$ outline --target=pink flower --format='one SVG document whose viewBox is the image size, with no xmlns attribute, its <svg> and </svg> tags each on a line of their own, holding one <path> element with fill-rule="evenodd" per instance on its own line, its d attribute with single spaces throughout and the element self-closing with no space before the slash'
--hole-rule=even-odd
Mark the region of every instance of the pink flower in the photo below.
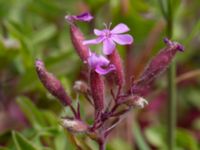
<svg viewBox="0 0 200 150">
<path fill-rule="evenodd" d="M 69 15 L 65 16 L 65 18 L 68 22 L 79 21 L 87 21 L 85 22 L 90 21 L 94 18 L 93 17 L 89 12 L 84 12 L 86 13 L 83 13 L 79 15 Z"/>
<path fill-rule="evenodd" d="M 94 70 L 96 70 L 94 71 L 101 75 L 104 75 L 114 70 L 115 70 L 115 66 L 111 64 L 110 64 L 109 60 L 104 57 L 105 56 L 94 54 L 96 53 L 90 53 L 92 54 L 88 57 L 87 62 L 91 69 Z"/>
<path fill-rule="evenodd" d="M 99 37 L 97 39 L 87 40 L 83 42 L 84 45 L 93 44 L 98 44 L 102 42 L 103 42 L 103 52 L 105 55 L 109 55 L 110 54 L 114 51 L 115 47 L 116 47 L 115 42 L 121 45 L 128 45 L 132 43 L 133 41 L 133 37 L 131 35 L 127 34 L 121 34 L 129 31 L 129 29 L 126 24 L 120 23 L 111 30 L 110 30 L 107 28 L 102 30 L 94 29 L 94 34 Z"/>
</svg>

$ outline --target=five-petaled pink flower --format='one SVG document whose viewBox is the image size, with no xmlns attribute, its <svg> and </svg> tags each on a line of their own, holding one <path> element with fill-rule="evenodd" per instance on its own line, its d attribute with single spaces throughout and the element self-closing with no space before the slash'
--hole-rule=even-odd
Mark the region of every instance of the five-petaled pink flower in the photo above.
<svg viewBox="0 0 200 150">
<path fill-rule="evenodd" d="M 121 34 L 129 31 L 129 29 L 126 24 L 121 23 L 117 25 L 111 30 L 110 30 L 107 28 L 102 30 L 94 29 L 94 34 L 98 36 L 98 38 L 97 39 L 87 40 L 82 43 L 85 45 L 94 44 L 98 44 L 102 42 L 103 42 L 103 52 L 106 56 L 107 55 L 111 54 L 114 50 L 116 45 L 115 46 L 115 42 L 121 45 L 128 45 L 132 43 L 133 41 L 133 37 L 131 35 L 127 34 Z"/>
<path fill-rule="evenodd" d="M 87 60 L 88 65 L 89 65 L 92 70 L 96 70 L 94 71 L 101 75 L 104 75 L 114 70 L 115 70 L 115 66 L 112 64 L 110 64 L 110 61 L 108 59 L 101 55 L 97 55 L 96 53 L 91 53 Z"/>
</svg>

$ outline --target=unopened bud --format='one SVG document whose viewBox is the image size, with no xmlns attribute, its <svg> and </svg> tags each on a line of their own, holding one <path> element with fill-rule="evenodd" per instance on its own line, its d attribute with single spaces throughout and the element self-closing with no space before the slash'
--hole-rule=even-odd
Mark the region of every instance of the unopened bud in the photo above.
<svg viewBox="0 0 200 150">
<path fill-rule="evenodd" d="M 140 108 L 144 108 L 147 104 L 148 106 L 148 101 L 142 97 L 139 97 L 135 102 L 135 106 L 139 107 Z"/>
<path fill-rule="evenodd" d="M 108 54 L 108 59 L 111 61 L 109 62 L 115 66 L 115 70 L 113 71 L 114 73 L 114 78 L 117 85 L 122 86 L 124 83 L 124 72 L 123 68 L 122 61 L 118 52 L 116 51 L 118 50 L 114 50 L 109 56 Z"/>
<path fill-rule="evenodd" d="M 52 75 L 54 74 L 49 73 L 46 69 L 43 62 L 40 60 L 36 60 L 35 64 L 36 70 L 40 80 L 45 88 L 54 96 L 60 100 L 62 104 L 66 106 L 66 105 L 70 105 L 71 104 L 71 100 L 65 91 L 59 80 L 54 76 Z"/>
<path fill-rule="evenodd" d="M 92 97 L 94 102 L 95 110 L 97 112 L 101 112 L 104 108 L 104 82 L 102 78 L 96 71 L 92 69 L 90 73 L 90 85 Z"/>
<path fill-rule="evenodd" d="M 87 84 L 83 81 L 82 81 L 78 80 L 80 81 L 75 81 L 75 83 L 73 87 L 74 90 L 79 93 L 87 93 L 87 92 L 89 88 Z"/>
<path fill-rule="evenodd" d="M 129 106 L 134 106 L 132 107 L 136 106 L 134 107 L 144 108 L 144 105 L 145 107 L 148 103 L 148 101 L 142 97 L 133 95 L 130 96 L 126 99 L 124 103 Z"/>
<path fill-rule="evenodd" d="M 146 68 L 140 76 L 138 81 L 136 81 L 132 87 L 132 93 L 137 94 L 138 94 L 137 91 L 142 90 L 140 89 L 144 88 L 158 76 L 167 69 L 167 68 L 175 56 L 177 52 L 177 51 L 181 51 L 181 53 L 184 49 L 184 47 L 178 43 L 170 41 L 169 39 L 164 39 L 164 42 L 168 45 L 160 51 L 150 62 Z"/>
<path fill-rule="evenodd" d="M 82 44 L 84 40 L 84 37 L 82 33 L 76 25 L 72 24 L 70 26 L 70 33 L 72 42 L 75 49 L 78 54 L 82 60 L 82 61 L 86 61 L 89 55 L 89 49 L 87 45 L 84 45 Z"/>
<path fill-rule="evenodd" d="M 68 130 L 75 133 L 80 133 L 87 132 L 88 130 L 88 125 L 83 122 L 83 121 L 75 119 L 61 119 L 60 121 L 62 126 Z"/>
</svg>

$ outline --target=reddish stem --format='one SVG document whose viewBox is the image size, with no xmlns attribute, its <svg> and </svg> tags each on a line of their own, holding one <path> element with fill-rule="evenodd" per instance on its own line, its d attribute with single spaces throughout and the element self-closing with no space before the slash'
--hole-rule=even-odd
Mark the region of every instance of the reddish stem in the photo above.
<svg viewBox="0 0 200 150">
<path fill-rule="evenodd" d="M 100 138 L 102 139 L 98 142 L 99 146 L 99 150 L 105 150 L 106 148 L 106 142 L 105 138 Z"/>
<path fill-rule="evenodd" d="M 72 105 L 69 105 L 70 108 L 75 117 L 75 118 L 80 119 L 80 118 L 76 112 L 76 111 Z"/>
</svg>

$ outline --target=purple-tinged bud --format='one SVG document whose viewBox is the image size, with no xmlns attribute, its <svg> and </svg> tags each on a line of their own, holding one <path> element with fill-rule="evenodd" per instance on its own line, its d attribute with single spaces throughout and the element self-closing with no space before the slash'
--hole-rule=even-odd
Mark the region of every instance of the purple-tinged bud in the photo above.
<svg viewBox="0 0 200 150">
<path fill-rule="evenodd" d="M 125 78 L 124 80 L 124 72 L 121 58 L 120 57 L 118 52 L 116 51 L 118 50 L 114 50 L 113 53 L 112 52 L 109 56 L 108 54 L 108 58 L 111 64 L 113 64 L 115 66 L 114 75 L 115 81 L 117 85 L 122 86 L 123 86 Z"/>
<path fill-rule="evenodd" d="M 183 52 L 184 50 L 184 46 L 176 42 L 173 42 L 168 39 L 169 38 L 164 38 L 163 40 L 166 45 L 170 47 L 174 47 L 172 46 L 176 47 L 176 48 L 178 51 Z"/>
<path fill-rule="evenodd" d="M 92 97 L 94 102 L 95 109 L 96 115 L 98 112 L 102 112 L 102 111 L 104 108 L 104 82 L 102 78 L 95 70 L 91 69 L 90 74 L 90 85 Z"/>
<path fill-rule="evenodd" d="M 69 15 L 65 16 L 65 19 L 70 23 L 74 22 L 75 21 L 83 21 L 88 22 L 92 20 L 93 18 L 93 16 L 88 12 L 84 12 L 86 13 L 83 13 L 79 15 Z"/>
<path fill-rule="evenodd" d="M 70 26 L 70 33 L 72 42 L 74 47 L 76 51 L 80 57 L 82 61 L 86 61 L 89 55 L 89 49 L 87 45 L 84 45 L 82 44 L 84 40 L 84 37 L 82 33 L 76 25 L 72 24 Z"/>
<path fill-rule="evenodd" d="M 36 60 L 35 65 L 38 76 L 44 87 L 54 96 L 60 100 L 62 104 L 66 106 L 71 104 L 71 100 L 65 91 L 65 90 L 58 79 L 52 74 L 47 71 L 45 67 L 43 62 L 40 60 Z"/>
<path fill-rule="evenodd" d="M 79 93 L 87 93 L 89 89 L 88 85 L 83 81 L 79 80 L 80 81 L 75 81 L 75 83 L 73 87 L 74 90 Z"/>
<path fill-rule="evenodd" d="M 62 126 L 71 132 L 76 133 L 82 133 L 87 132 L 89 128 L 87 124 L 80 120 L 74 119 L 61 119 L 60 121 Z"/>
<path fill-rule="evenodd" d="M 184 47 L 180 44 L 176 42 L 173 42 L 166 38 L 165 37 L 164 42 L 168 45 L 160 51 L 150 62 L 146 68 L 140 76 L 139 80 L 134 83 L 132 87 L 132 93 L 137 93 L 143 89 L 147 86 L 148 86 L 150 82 L 151 82 L 159 75 L 166 70 L 169 65 L 175 56 L 175 53 L 176 55 L 177 51 L 181 51 L 181 53 L 184 49 Z"/>
</svg>

